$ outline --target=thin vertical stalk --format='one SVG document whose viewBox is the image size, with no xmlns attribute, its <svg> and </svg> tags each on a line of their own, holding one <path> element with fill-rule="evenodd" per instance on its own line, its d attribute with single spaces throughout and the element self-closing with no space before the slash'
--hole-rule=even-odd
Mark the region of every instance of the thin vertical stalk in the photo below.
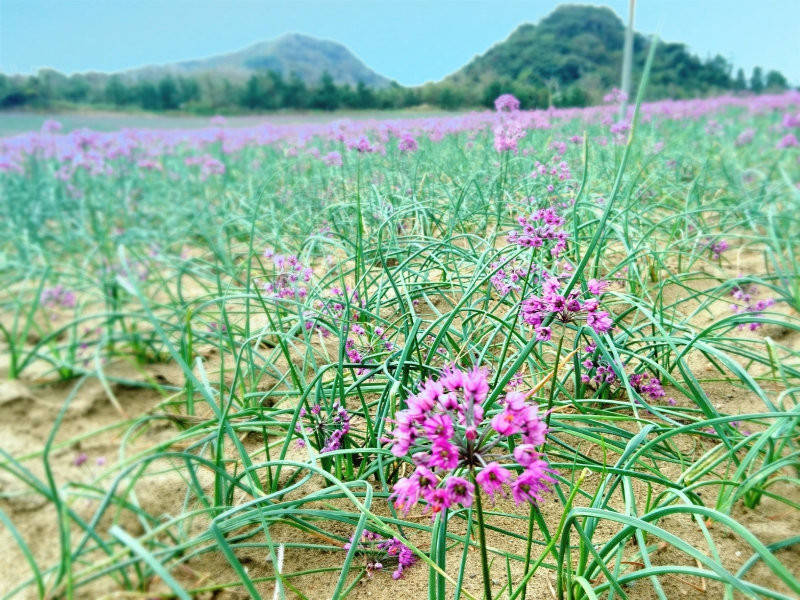
<svg viewBox="0 0 800 600">
<path fill-rule="evenodd" d="M 492 600 L 491 583 L 485 535 L 485 530 L 484 517 L 480 489 L 476 480 L 475 471 L 471 467 L 470 472 L 471 478 L 475 487 L 475 499 L 477 522 L 479 537 L 479 544 L 481 556 L 482 579 L 483 579 L 485 599 Z"/>
</svg>

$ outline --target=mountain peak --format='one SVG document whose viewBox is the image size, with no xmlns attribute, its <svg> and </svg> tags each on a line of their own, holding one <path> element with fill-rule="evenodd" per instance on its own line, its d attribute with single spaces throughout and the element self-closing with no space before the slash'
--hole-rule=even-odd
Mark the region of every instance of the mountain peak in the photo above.
<svg viewBox="0 0 800 600">
<path fill-rule="evenodd" d="M 138 79 L 153 79 L 169 74 L 177 76 L 210 73 L 236 80 L 245 79 L 252 75 L 274 71 L 285 77 L 295 74 L 306 83 L 315 85 L 326 71 L 337 85 L 348 84 L 354 86 L 361 82 L 371 88 L 381 88 L 390 85 L 390 80 L 370 69 L 345 46 L 337 42 L 316 38 L 303 33 L 293 32 L 284 34 L 276 38 L 255 43 L 238 51 L 202 59 L 184 61 L 158 66 L 150 66 L 127 72 L 128 76 Z"/>
</svg>

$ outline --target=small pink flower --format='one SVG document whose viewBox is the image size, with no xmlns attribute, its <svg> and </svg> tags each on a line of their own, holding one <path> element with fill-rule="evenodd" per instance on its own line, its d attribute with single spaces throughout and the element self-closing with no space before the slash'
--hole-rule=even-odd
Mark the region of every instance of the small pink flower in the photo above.
<svg viewBox="0 0 800 600">
<path fill-rule="evenodd" d="M 446 488 L 451 504 L 459 503 L 466 507 L 472 506 L 474 494 L 474 485 L 466 479 L 462 477 L 453 476 L 447 479 Z"/>
<path fill-rule="evenodd" d="M 495 461 L 486 465 L 476 477 L 477 482 L 483 491 L 491 497 L 494 502 L 494 494 L 499 492 L 503 496 L 504 494 L 502 488 L 505 483 L 511 478 L 511 472 L 507 469 L 501 466 Z"/>
</svg>

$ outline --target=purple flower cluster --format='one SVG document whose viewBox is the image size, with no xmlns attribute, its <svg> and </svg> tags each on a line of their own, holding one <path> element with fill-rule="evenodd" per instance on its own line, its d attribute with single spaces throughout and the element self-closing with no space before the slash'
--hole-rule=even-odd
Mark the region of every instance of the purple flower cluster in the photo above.
<svg viewBox="0 0 800 600">
<path fill-rule="evenodd" d="M 508 235 L 508 242 L 525 247 L 539 248 L 544 246 L 546 242 L 555 242 L 550 250 L 553 257 L 558 257 L 560 253 L 566 249 L 568 236 L 567 232 L 562 229 L 565 222 L 564 218 L 558 215 L 553 207 L 548 207 L 537 210 L 527 217 L 523 216 L 516 218 L 522 229 L 520 230 L 512 230 Z"/>
<path fill-rule="evenodd" d="M 365 555 L 367 576 L 371 578 L 374 572 L 383 570 L 384 566 L 397 564 L 392 574 L 392 578 L 396 580 L 401 578 L 404 572 L 418 560 L 408 547 L 395 537 L 388 539 L 374 532 L 365 529 L 357 545 L 357 550 Z M 355 541 L 351 535 L 350 542 L 344 545 L 345 550 L 349 550 Z"/>
<path fill-rule="evenodd" d="M 729 245 L 727 241 L 723 240 L 717 240 L 715 241 L 708 237 L 706 241 L 704 247 L 711 250 L 713 260 L 719 260 L 723 251 L 729 250 Z"/>
<path fill-rule="evenodd" d="M 324 163 L 328 166 L 342 166 L 343 163 L 341 154 L 339 152 L 333 151 L 326 154 L 323 158 Z"/>
<path fill-rule="evenodd" d="M 278 298 L 304 299 L 307 294 L 307 289 L 302 284 L 311 281 L 312 269 L 301 264 L 297 256 L 293 255 L 287 256 L 280 254 L 276 254 L 272 248 L 267 248 L 264 253 L 264 257 L 272 260 L 275 271 L 272 276 L 272 280 L 263 281 L 261 285 L 262 289 L 267 295 Z"/>
<path fill-rule="evenodd" d="M 380 347 L 384 350 L 390 350 L 394 347 L 388 339 L 388 335 L 384 328 L 379 326 L 373 327 L 370 335 L 362 324 L 355 323 L 350 326 L 350 333 L 356 337 L 350 336 L 345 343 L 345 351 L 350 362 L 360 364 L 364 362 L 366 355 L 374 354 Z M 357 374 L 361 375 L 368 371 L 365 367 L 357 370 Z"/>
<path fill-rule="evenodd" d="M 511 94 L 501 94 L 494 102 L 495 109 L 499 112 L 517 112 L 520 108 L 520 101 L 516 97 Z"/>
<path fill-rule="evenodd" d="M 560 158 L 558 157 L 554 157 L 552 166 L 548 166 L 537 161 L 535 162 L 533 170 L 530 175 L 531 178 L 535 178 L 543 176 L 547 176 L 561 181 L 571 179 L 572 175 L 569 165 L 566 161 L 561 160 L 556 163 L 554 162 Z"/>
<path fill-rule="evenodd" d="M 348 149 L 356 151 L 361 154 L 365 154 L 376 153 L 385 154 L 385 148 L 379 143 L 372 143 L 366 136 L 362 135 L 357 138 L 351 139 L 346 141 L 346 145 Z"/>
<path fill-rule="evenodd" d="M 613 367 L 604 361 L 597 360 L 594 356 L 597 349 L 595 343 L 590 343 L 585 348 L 585 354 L 581 363 L 585 370 L 581 375 L 581 383 L 599 386 L 604 383 L 611 385 L 618 383 L 618 376 Z M 628 380 L 632 388 L 641 395 L 655 401 L 665 398 L 666 394 L 659 378 L 646 372 L 630 374 Z M 675 405 L 675 400 L 669 397 L 666 402 L 671 405 Z"/>
<path fill-rule="evenodd" d="M 782 125 L 786 128 L 796 128 L 800 129 L 800 112 L 794 113 L 789 112 L 785 113 L 782 119 Z"/>
<path fill-rule="evenodd" d="M 731 305 L 731 310 L 736 314 L 744 314 L 748 313 L 754 316 L 759 316 L 768 308 L 775 304 L 775 300 L 772 298 L 763 299 L 754 301 L 753 296 L 758 293 L 758 287 L 754 285 L 750 285 L 747 290 L 737 285 L 731 292 L 732 297 L 739 302 Z M 750 331 L 755 331 L 761 327 L 763 323 L 755 322 L 750 322 L 749 327 Z M 744 328 L 746 324 L 742 323 L 737 326 L 740 330 Z"/>
<path fill-rule="evenodd" d="M 225 173 L 226 168 L 224 163 L 210 155 L 204 154 L 205 155 L 188 156 L 184 161 L 187 166 L 200 166 L 200 177 L 201 181 L 204 181 L 213 175 L 221 175 Z"/>
<path fill-rule="evenodd" d="M 551 334 L 551 328 L 544 324 L 552 319 L 564 323 L 570 323 L 585 315 L 587 325 L 600 335 L 612 329 L 613 323 L 608 312 L 599 310 L 599 302 L 597 298 L 591 297 L 581 301 L 581 293 L 575 289 L 566 296 L 560 294 L 560 282 L 555 277 L 549 277 L 544 280 L 541 296 L 530 296 L 521 302 L 521 315 L 524 322 L 535 329 L 537 339 L 544 341 L 550 340 Z M 608 282 L 592 279 L 587 284 L 588 293 L 595 296 L 600 296 L 608 285 Z"/>
<path fill-rule="evenodd" d="M 736 146 L 739 147 L 747 145 L 751 143 L 755 137 L 756 133 L 756 129 L 751 127 L 744 130 L 737 136 L 735 143 Z"/>
<path fill-rule="evenodd" d="M 800 147 L 800 141 L 793 133 L 789 133 L 784 136 L 777 142 L 776 147 L 777 149 L 781 149 L 793 147 Z"/>
<path fill-rule="evenodd" d="M 645 396 L 654 401 L 664 398 L 666 395 L 659 378 L 646 372 L 632 374 L 628 378 L 631 387 L 641 395 Z"/>
<path fill-rule="evenodd" d="M 76 303 L 76 298 L 74 292 L 66 289 L 60 284 L 51 288 L 47 288 L 42 291 L 40 299 L 41 305 L 48 308 L 53 308 L 57 307 L 64 308 L 74 308 Z"/>
<path fill-rule="evenodd" d="M 44 121 L 41 127 L 41 132 L 44 134 L 51 134 L 56 133 L 62 130 L 62 124 L 58 121 L 49 119 Z"/>
<path fill-rule="evenodd" d="M 365 300 L 359 300 L 358 292 L 348 287 L 344 290 L 337 286 L 333 286 L 328 291 L 329 297 L 321 298 L 316 302 L 315 307 L 319 314 L 330 319 L 330 324 L 334 329 L 338 329 L 343 326 L 346 306 L 346 295 L 349 295 L 351 312 L 350 319 L 356 322 L 359 318 L 360 309 L 365 308 L 366 304 Z M 331 331 L 325 327 L 320 327 L 318 330 L 323 337 L 328 337 Z M 378 327 L 374 329 L 379 332 L 378 337 L 385 338 L 385 333 L 382 328 Z M 355 339 L 351 344 L 355 347 Z M 360 325 L 359 328 L 363 329 Z"/>
<path fill-rule="evenodd" d="M 499 154 L 508 151 L 517 152 L 519 140 L 525 137 L 526 132 L 522 124 L 517 119 L 509 118 L 494 127 L 494 148 Z"/>
<path fill-rule="evenodd" d="M 516 503 L 541 501 L 541 496 L 555 480 L 550 476 L 552 471 L 536 448 L 544 443 L 547 430 L 536 405 L 528 402 L 524 394 L 514 391 L 506 393 L 499 412 L 488 420 L 483 404 L 489 393 L 488 373 L 485 369 L 473 368 L 470 372 L 451 367 L 444 370 L 440 380 L 429 379 L 421 384 L 419 392 L 408 399 L 408 408 L 396 413 L 390 440 L 391 452 L 399 458 L 411 454 L 415 469 L 412 474 L 397 481 L 391 496 L 397 508 L 406 513 L 422 499 L 435 514 L 455 504 L 471 507 L 476 493 L 475 485 L 461 474 L 466 468 L 473 474 L 474 480 L 483 491 L 494 499 L 495 494 L 505 495 L 504 486 L 508 485 Z M 501 465 L 498 461 L 511 456 L 502 453 L 501 441 L 517 435 L 521 436 L 521 443 L 516 445 L 513 456 L 522 471 L 516 478 L 512 470 Z"/>
<path fill-rule="evenodd" d="M 595 359 L 594 355 L 597 349 L 595 343 L 589 343 L 584 349 L 585 354 L 582 358 L 582 365 L 585 370 L 581 374 L 580 379 L 583 384 L 591 384 L 598 386 L 604 383 L 612 384 L 617 381 L 617 376 L 612 366 L 603 361 Z"/>
<path fill-rule="evenodd" d="M 350 432 L 350 413 L 336 400 L 329 410 L 322 408 L 318 402 L 312 405 L 309 412 L 302 406 L 299 416 L 307 421 L 307 428 L 319 444 L 319 452 L 322 454 L 340 449 L 343 443 L 343 438 Z M 298 433 L 306 431 L 302 423 L 298 421 L 296 428 Z"/>
<path fill-rule="evenodd" d="M 628 97 L 626 93 L 617 88 L 612 88 L 611 92 L 607 94 L 603 97 L 603 102 L 607 103 L 616 104 L 628 99 Z"/>
<path fill-rule="evenodd" d="M 411 134 L 407 132 L 403 132 L 398 143 L 398 149 L 404 153 L 408 152 L 412 153 L 418 151 L 418 144 L 415 138 Z"/>
<path fill-rule="evenodd" d="M 511 291 L 520 292 L 521 288 L 519 281 L 527 275 L 532 269 L 526 266 L 518 259 L 514 259 L 505 263 L 497 262 L 491 263 L 490 268 L 493 272 L 496 269 L 490 280 L 496 291 L 502 296 L 508 295 Z"/>
</svg>

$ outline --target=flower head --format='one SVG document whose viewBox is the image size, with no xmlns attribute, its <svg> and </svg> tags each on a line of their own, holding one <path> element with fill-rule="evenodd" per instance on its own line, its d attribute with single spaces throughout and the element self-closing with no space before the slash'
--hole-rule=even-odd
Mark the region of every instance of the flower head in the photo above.
<svg viewBox="0 0 800 600">
<path fill-rule="evenodd" d="M 550 340 L 551 333 L 550 328 L 544 324 L 552 320 L 564 323 L 574 322 L 579 318 L 585 316 L 587 325 L 599 334 L 605 333 L 613 329 L 613 322 L 608 312 L 599 310 L 599 301 L 595 298 L 582 298 L 581 293 L 575 289 L 566 296 L 561 294 L 559 281 L 553 277 L 545 277 L 542 286 L 542 296 L 532 295 L 521 302 L 521 315 L 524 322 L 535 329 L 537 340 Z M 587 285 L 588 293 L 601 295 L 608 285 L 606 281 L 590 280 Z"/>
<path fill-rule="evenodd" d="M 499 112 L 514 112 L 520 110 L 520 101 L 516 97 L 511 94 L 501 94 L 494 102 L 495 109 Z"/>
<path fill-rule="evenodd" d="M 493 499 L 497 493 L 504 495 L 503 488 L 511 483 L 514 476 L 513 471 L 500 465 L 500 459 L 513 459 L 502 442 L 518 434 L 527 451 L 519 463 L 525 475 L 531 468 L 539 470 L 527 475 L 527 479 L 540 481 L 530 498 L 537 498 L 552 480 L 543 478 L 548 471 L 541 471 L 541 464 L 546 464 L 533 447 L 544 443 L 547 427 L 540 417 L 537 406 L 529 402 L 523 392 L 509 391 L 500 401 L 501 408 L 490 418 L 485 418 L 485 403 L 490 391 L 487 370 L 478 368 L 467 370 L 450 367 L 444 370 L 439 380 L 428 379 L 420 384 L 418 393 L 407 399 L 408 407 L 395 415 L 389 441 L 392 453 L 398 457 L 411 456 L 416 468 L 412 474 L 397 481 L 390 498 L 398 509 L 406 513 L 420 500 L 425 501 L 433 514 L 457 504 L 467 507 L 472 505 L 476 491 L 475 484 Z M 471 473 L 472 477 L 466 477 L 465 472 Z"/>
<path fill-rule="evenodd" d="M 391 577 L 396 580 L 402 577 L 404 571 L 415 563 L 417 559 L 410 549 L 397 538 L 385 538 L 379 534 L 365 529 L 356 546 L 357 551 L 364 556 L 367 577 L 371 578 L 375 572 L 382 571 L 386 565 L 397 565 Z M 348 551 L 356 541 L 352 535 L 348 543 L 343 546 Z"/>
</svg>

